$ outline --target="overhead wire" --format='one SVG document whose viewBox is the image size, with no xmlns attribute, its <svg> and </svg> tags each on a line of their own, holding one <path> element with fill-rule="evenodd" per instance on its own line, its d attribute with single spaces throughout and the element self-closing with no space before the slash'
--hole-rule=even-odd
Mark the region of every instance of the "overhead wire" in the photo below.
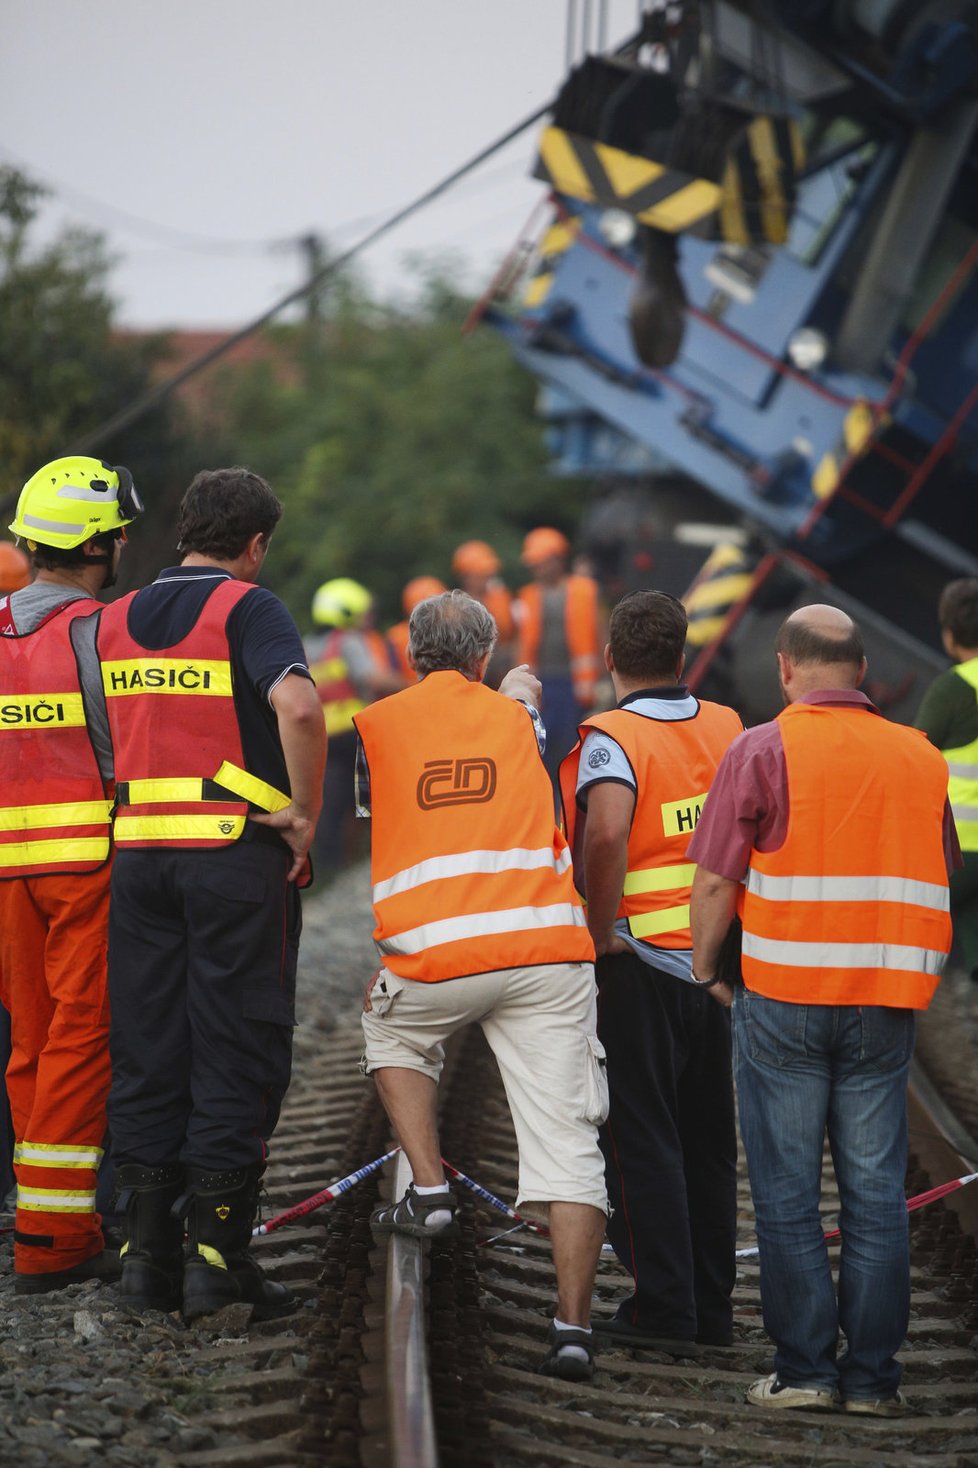
<svg viewBox="0 0 978 1468">
<path fill-rule="evenodd" d="M 175 248 L 209 254 L 262 253 L 293 242 L 283 236 L 251 240 L 213 236 L 149 220 L 129 210 L 96 198 L 57 178 L 46 170 L 28 162 L 3 145 L 0 154 L 11 164 L 31 177 L 39 179 L 46 188 L 89 215 L 118 222 L 122 228 L 151 239 L 155 242 L 167 241 Z"/>
<path fill-rule="evenodd" d="M 280 297 L 265 311 L 132 401 L 67 446 L 65 453 L 87 453 L 136 421 L 164 400 L 184 383 L 259 330 L 290 306 L 302 300 L 350 263 L 365 250 L 438 198 L 534 125 L 553 108 L 551 98 L 404 206 L 396 210 L 301 284 Z M 635 46 L 641 35 L 637 32 L 619 44 L 613 54 L 625 54 Z"/>
<path fill-rule="evenodd" d="M 66 453 L 86 453 L 138 419 L 161 402 L 178 387 L 267 324 L 289 306 L 302 300 L 347 265 L 366 249 L 418 212 L 520 135 L 548 112 L 552 103 L 547 102 L 423 193 L 385 219 L 297 287 L 289 291 L 258 316 L 211 348 L 193 359 L 183 368 L 151 388 L 68 446 Z"/>
</svg>

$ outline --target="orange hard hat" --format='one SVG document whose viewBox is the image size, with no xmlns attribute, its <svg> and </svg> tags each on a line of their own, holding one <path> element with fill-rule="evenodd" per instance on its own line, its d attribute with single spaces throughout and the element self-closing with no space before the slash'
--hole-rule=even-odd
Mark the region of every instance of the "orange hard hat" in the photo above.
<svg viewBox="0 0 978 1468">
<path fill-rule="evenodd" d="M 0 540 L 0 593 L 8 593 L 21 589 L 31 582 L 31 564 L 27 555 L 11 542 Z"/>
<path fill-rule="evenodd" d="M 567 555 L 570 550 L 570 543 L 563 533 L 552 527 L 539 527 L 530 531 L 525 537 L 520 558 L 528 566 L 535 566 L 553 557 Z"/>
<path fill-rule="evenodd" d="M 457 574 L 492 575 L 500 569 L 501 561 L 491 545 L 482 540 L 470 540 L 459 545 L 453 553 L 452 568 Z"/>
<path fill-rule="evenodd" d="M 432 576 L 419 576 L 408 582 L 403 589 L 402 596 L 402 603 L 405 614 L 409 616 L 416 606 L 425 599 L 444 593 L 447 589 L 443 582 Z"/>
</svg>

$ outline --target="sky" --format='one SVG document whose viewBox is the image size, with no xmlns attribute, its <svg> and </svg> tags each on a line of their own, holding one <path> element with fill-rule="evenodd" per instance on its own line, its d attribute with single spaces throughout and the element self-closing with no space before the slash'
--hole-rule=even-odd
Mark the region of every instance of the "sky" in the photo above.
<svg viewBox="0 0 978 1468">
<path fill-rule="evenodd" d="M 165 0 L 4 0 L 0 85 L 0 163 L 17 165 L 50 190 L 38 226 L 39 241 L 72 224 L 101 232 L 116 260 L 109 282 L 120 325 L 136 328 L 233 328 L 246 324 L 304 281 L 307 267 L 298 239 L 319 234 L 336 253 L 551 99 L 565 73 L 569 0 Z M 529 175 L 539 124 L 434 204 L 362 255 L 368 284 L 384 298 L 410 292 L 406 257 L 415 252 L 462 255 L 473 289 L 486 282 L 544 191 Z M 601 19 L 609 46 L 632 32 L 641 5 L 635 0 L 574 0 L 573 59 L 598 46 Z"/>
</svg>

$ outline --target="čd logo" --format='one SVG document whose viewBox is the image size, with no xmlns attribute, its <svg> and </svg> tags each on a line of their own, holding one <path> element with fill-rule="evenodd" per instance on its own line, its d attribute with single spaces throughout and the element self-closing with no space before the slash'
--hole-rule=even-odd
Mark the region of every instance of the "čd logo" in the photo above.
<svg viewBox="0 0 978 1468">
<path fill-rule="evenodd" d="M 427 761 L 417 787 L 417 799 L 420 809 L 427 810 L 452 805 L 486 802 L 492 798 L 496 788 L 496 764 L 491 758 L 446 760 Z"/>
</svg>

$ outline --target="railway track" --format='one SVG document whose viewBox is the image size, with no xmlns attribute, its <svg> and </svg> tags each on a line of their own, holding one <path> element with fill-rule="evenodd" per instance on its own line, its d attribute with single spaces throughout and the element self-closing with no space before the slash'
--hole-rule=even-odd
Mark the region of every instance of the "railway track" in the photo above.
<svg viewBox="0 0 978 1468">
<path fill-rule="evenodd" d="M 956 1213 L 942 1202 L 912 1214 L 913 1315 L 903 1359 L 911 1415 L 896 1421 L 799 1412 L 765 1415 L 743 1403 L 746 1385 L 770 1369 L 770 1347 L 761 1323 L 757 1262 L 741 1261 L 735 1298 L 735 1345 L 681 1361 L 651 1351 L 605 1350 L 593 1384 L 571 1385 L 536 1375 L 554 1295 L 548 1244 L 522 1231 L 486 1248 L 482 1241 L 508 1225 L 462 1188 L 462 1237 L 453 1243 L 412 1248 L 428 1252 L 425 1308 L 432 1417 L 442 1467 L 489 1468 L 547 1464 L 602 1468 L 613 1463 L 769 1465 L 931 1465 L 935 1468 L 969 1468 L 978 1463 L 978 1252 Z M 257 1244 L 271 1276 L 288 1280 L 304 1300 L 303 1310 L 284 1321 L 243 1329 L 244 1321 L 214 1321 L 200 1337 L 193 1368 L 202 1383 L 199 1410 L 185 1416 L 222 1443 L 179 1458 L 184 1467 L 285 1468 L 292 1464 L 412 1468 L 437 1460 L 417 1447 L 425 1399 L 406 1401 L 397 1387 L 393 1426 L 386 1366 L 389 1247 L 373 1245 L 368 1214 L 391 1181 L 371 1178 L 303 1224 L 283 1229 Z M 276 1137 L 269 1201 L 275 1212 L 379 1155 L 389 1147 L 387 1125 L 370 1088 L 355 1071 L 361 1037 L 353 1019 L 324 1040 L 295 1083 Z M 516 1147 L 495 1065 L 479 1031 L 471 1031 L 451 1056 L 442 1087 L 444 1155 L 503 1198 L 516 1197 Z M 914 1111 L 911 1192 L 945 1181 L 946 1156 L 934 1163 L 922 1111 Z M 626 1282 L 616 1260 L 605 1259 L 597 1281 L 595 1312 L 610 1313 Z M 749 1192 L 744 1178 L 739 1191 L 739 1233 L 746 1244 L 754 1237 Z M 830 1225 L 837 1196 L 828 1175 L 822 1207 Z M 409 1355 L 403 1333 L 394 1357 Z"/>
</svg>

